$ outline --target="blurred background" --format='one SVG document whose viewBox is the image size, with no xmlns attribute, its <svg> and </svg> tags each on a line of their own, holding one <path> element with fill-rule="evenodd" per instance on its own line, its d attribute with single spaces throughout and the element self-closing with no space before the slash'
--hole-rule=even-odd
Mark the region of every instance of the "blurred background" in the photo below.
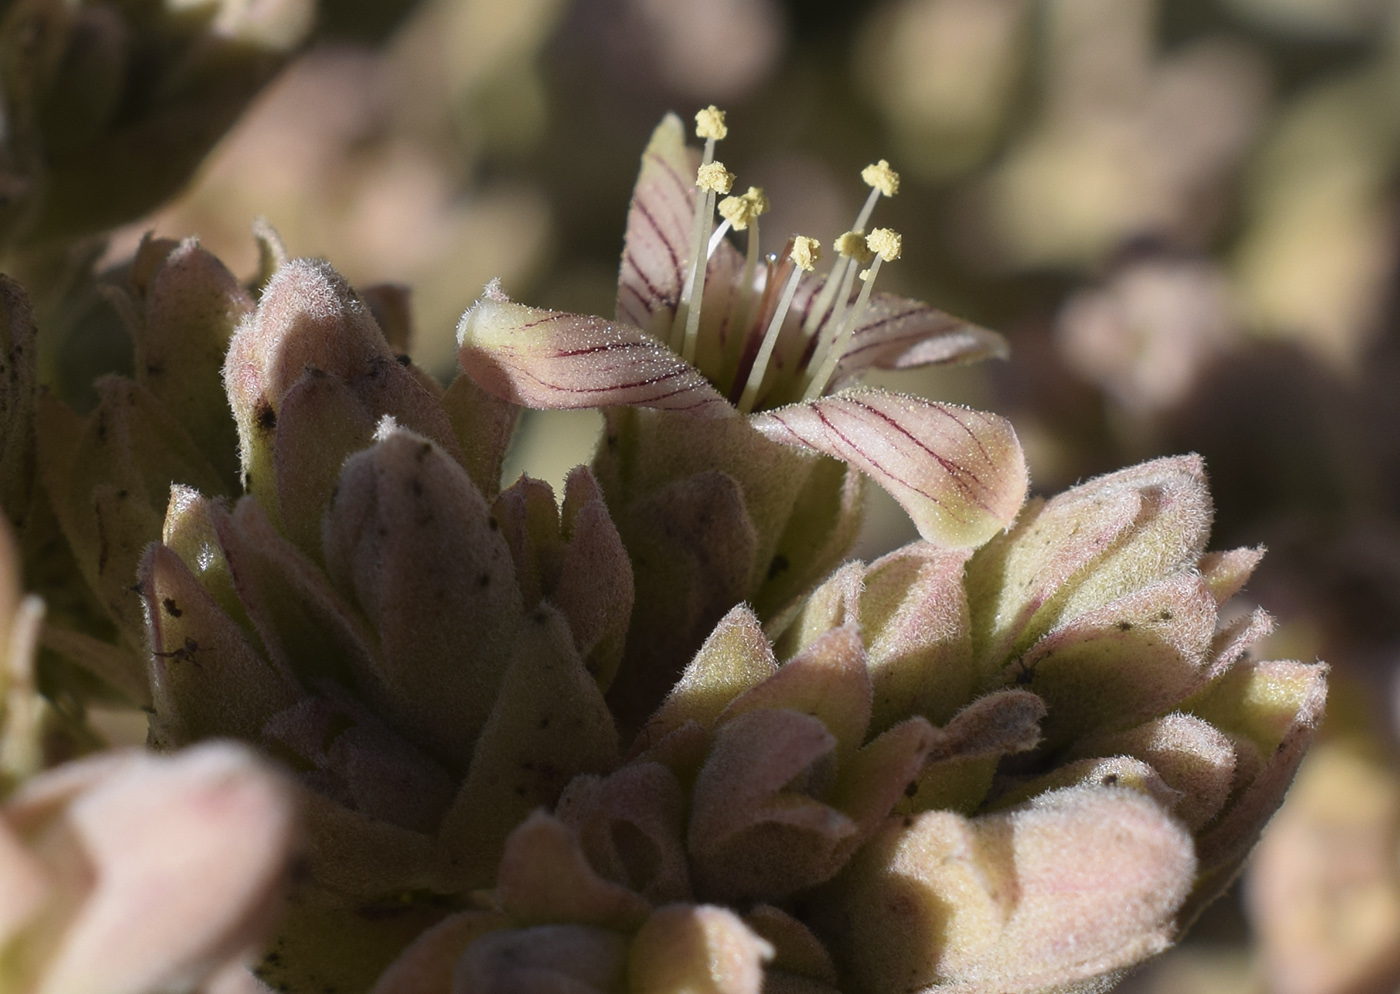
<svg viewBox="0 0 1400 994">
<path fill-rule="evenodd" d="M 1153 455 L 1197 450 L 1206 457 L 1218 508 L 1215 547 L 1264 544 L 1271 551 L 1245 596 L 1283 619 L 1262 653 L 1331 662 L 1336 678 L 1327 728 L 1241 886 L 1206 914 L 1186 943 L 1124 983 L 1133 992 L 1351 994 L 1400 990 L 1400 777 L 1395 760 L 1400 654 L 1400 0 L 385 0 L 324 0 L 316 41 L 264 92 L 174 205 L 118 234 L 107 255 L 124 257 L 148 228 L 169 236 L 197 235 L 243 277 L 257 268 L 250 221 L 266 215 L 295 255 L 324 255 L 357 284 L 394 280 L 413 286 L 416 359 L 445 379 L 453 373 L 455 320 L 493 276 L 518 300 L 610 315 L 627 204 L 641 149 L 665 110 L 688 115 L 712 102 L 728 110 L 730 133 L 719 154 L 741 185 L 763 185 L 774 206 L 764 230 L 834 237 L 850 225 L 864 193 L 859 167 L 886 157 L 904 176 L 900 195 L 881 204 L 875 221 L 904 233 L 905 256 L 881 273 L 882 288 L 921 298 L 1007 335 L 1014 351 L 1009 363 L 882 377 L 891 388 L 998 410 L 1016 423 L 1040 493 Z M 599 424 L 594 413 L 529 415 L 509 466 L 559 483 L 569 465 L 586 460 Z M 868 558 L 916 536 L 892 503 L 873 487 L 874 511 L 858 552 Z"/>
</svg>

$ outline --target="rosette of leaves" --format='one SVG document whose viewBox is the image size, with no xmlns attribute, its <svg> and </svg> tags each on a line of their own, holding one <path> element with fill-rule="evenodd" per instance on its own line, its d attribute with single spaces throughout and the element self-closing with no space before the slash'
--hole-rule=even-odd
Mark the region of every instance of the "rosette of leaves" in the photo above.
<svg viewBox="0 0 1400 994">
<path fill-rule="evenodd" d="M 215 143 L 309 32 L 315 0 L 280 0 L 254 4 L 235 0 L 201 3 L 178 0 L 119 2 L 115 0 L 13 0 L 0 11 L 0 72 L 6 128 L 0 144 L 0 246 L 48 244 L 99 232 L 152 210 L 176 192 Z"/>
<path fill-rule="evenodd" d="M 1219 606 L 1241 587 L 1260 551 L 1205 552 L 1212 508 L 1199 460 L 1179 457 L 1133 467 L 1026 506 L 1014 527 L 972 554 L 917 542 L 871 564 L 847 563 L 766 634 L 748 606 L 733 608 L 704 645 L 615 772 L 574 779 L 550 813 L 536 812 L 509 837 L 494 892 L 424 935 L 381 980 L 375 994 L 462 994 L 501 991 L 933 991 L 995 992 L 1105 989 L 1122 971 L 1166 947 L 1234 874 L 1285 790 L 1322 712 L 1325 666 L 1250 660 L 1245 649 L 1270 623 L 1260 611 L 1222 626 Z"/>
<path fill-rule="evenodd" d="M 172 248 L 158 269 L 146 304 L 172 300 L 159 276 L 199 267 L 202 292 L 184 298 L 183 327 L 190 327 L 196 301 L 219 313 L 208 338 L 160 338 L 148 309 L 145 357 L 136 381 L 107 380 L 100 407 L 83 421 L 48 399 L 57 445 L 51 473 L 77 557 L 124 638 L 146 640 L 144 690 L 153 746 L 169 748 L 219 736 L 252 741 L 293 769 L 304 788 L 306 873 L 263 970 L 269 982 L 295 990 L 367 983 L 399 946 L 445 913 L 439 905 L 493 881 L 505 838 L 535 807 L 553 802 L 570 777 L 616 766 L 618 741 L 602 692 L 616 673 L 632 602 L 631 570 L 596 483 L 582 467 L 570 476 L 559 505 L 548 485 L 524 477 L 501 493 L 497 480 L 516 412 L 463 379 L 445 392 L 394 350 L 366 300 L 324 263 L 292 260 L 279 268 L 255 302 L 193 244 Z M 221 374 L 231 409 L 203 423 L 192 393 L 211 403 Z M 222 471 L 203 456 L 232 453 L 237 436 L 238 462 Z M 389 324 L 394 304 L 382 290 L 370 295 Z M 92 649 L 99 639 L 70 633 L 66 645 Z M 129 569 L 136 586 L 115 579 Z"/>
</svg>

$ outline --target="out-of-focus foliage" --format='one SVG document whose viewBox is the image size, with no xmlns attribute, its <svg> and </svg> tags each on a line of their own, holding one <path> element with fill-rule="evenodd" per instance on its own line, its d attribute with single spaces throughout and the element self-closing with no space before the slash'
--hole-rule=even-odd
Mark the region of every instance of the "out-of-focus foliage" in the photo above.
<svg viewBox="0 0 1400 994">
<path fill-rule="evenodd" d="M 307 33 L 315 6 L 308 0 L 265 3 L 176 1 L 135 3 L 12 0 L 0 15 L 0 57 L 4 65 L 4 132 L 0 142 L 0 186 L 4 194 L 0 243 L 30 245 L 96 233 L 150 210 L 176 193 L 214 144 Z"/>
</svg>

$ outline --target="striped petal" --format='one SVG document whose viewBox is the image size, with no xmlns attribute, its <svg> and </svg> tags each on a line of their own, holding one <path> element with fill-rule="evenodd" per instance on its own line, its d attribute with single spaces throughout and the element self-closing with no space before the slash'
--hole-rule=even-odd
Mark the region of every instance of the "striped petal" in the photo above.
<svg viewBox="0 0 1400 994">
<path fill-rule="evenodd" d="M 654 132 L 643 156 L 628 215 L 621 266 L 616 313 L 619 319 L 660 335 L 669 327 L 682 291 L 690 250 L 691 231 L 696 208 L 694 178 L 700 157 L 696 149 L 686 147 L 684 126 L 677 115 L 668 113 Z"/>
<path fill-rule="evenodd" d="M 510 302 L 493 282 L 481 300 L 463 315 L 458 327 L 459 362 L 468 375 L 488 391 L 511 402 L 536 409 L 569 409 L 624 405 L 681 411 L 704 417 L 725 417 L 734 410 L 700 373 L 657 340 L 633 325 L 606 321 L 600 318 L 534 308 Z"/>
<path fill-rule="evenodd" d="M 1007 358 L 1009 351 L 1005 339 L 999 334 L 965 321 L 922 302 L 888 294 L 873 294 L 833 377 L 838 383 L 871 366 L 886 369 L 903 369 L 926 365 L 965 363 L 990 358 Z"/>
<path fill-rule="evenodd" d="M 1009 347 L 1001 335 L 934 308 L 924 302 L 885 293 L 873 293 L 834 374 L 834 382 L 840 384 L 868 368 L 902 369 L 928 365 L 959 364 L 1009 356 Z M 825 278 L 804 279 L 793 299 L 791 312 L 798 326 L 805 324 L 824 287 Z M 817 339 L 829 338 L 836 332 L 830 325 L 833 308 L 829 306 L 816 324 L 814 337 L 799 336 L 809 354 Z M 847 304 L 855 302 L 854 288 Z"/>
<path fill-rule="evenodd" d="M 1021 447 L 1009 422 L 993 414 L 876 390 L 855 390 L 755 415 L 750 422 L 770 439 L 837 457 L 859 468 L 883 486 L 910 514 L 924 539 L 945 547 L 970 548 L 982 544 L 1016 517 L 1027 488 L 1027 471 Z"/>
</svg>

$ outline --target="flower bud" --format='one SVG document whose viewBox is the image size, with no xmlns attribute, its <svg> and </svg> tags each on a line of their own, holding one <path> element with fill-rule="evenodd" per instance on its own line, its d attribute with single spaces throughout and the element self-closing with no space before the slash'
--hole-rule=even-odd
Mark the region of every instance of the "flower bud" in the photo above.
<svg viewBox="0 0 1400 994">
<path fill-rule="evenodd" d="M 441 405 L 449 419 L 462 453 L 462 463 L 484 497 L 492 501 L 499 491 L 502 465 L 519 418 L 520 408 L 498 398 L 479 387 L 466 375 L 458 375 L 441 397 Z"/>
<path fill-rule="evenodd" d="M 59 398 L 45 394 L 39 399 L 37 425 L 41 471 L 53 510 L 86 582 L 128 646 L 142 645 L 143 614 L 133 582 L 145 545 L 161 536 L 161 517 L 173 482 L 216 493 L 221 489 L 218 474 L 175 416 L 146 389 L 138 384 L 112 375 L 98 381 L 99 405 L 86 419 L 79 419 Z"/>
<path fill-rule="evenodd" d="M 317 553 L 320 518 L 344 457 L 370 443 L 375 427 L 385 415 L 435 442 L 455 458 L 459 454 L 449 420 L 425 386 L 397 360 L 366 305 L 332 267 L 316 261 L 295 260 L 280 269 L 264 289 L 256 311 L 235 331 L 224 366 L 224 381 L 238 426 L 245 489 L 259 498 L 273 520 L 287 525 L 290 535 L 306 552 Z"/>
<path fill-rule="evenodd" d="M 1174 932 L 1174 913 L 1190 889 L 1196 867 L 1189 834 L 1148 797 L 1124 788 L 1077 787 L 1047 795 L 1015 811 L 968 819 L 946 812 L 930 812 L 903 823 L 893 822 L 858 855 L 831 904 L 832 923 L 845 922 L 848 930 L 821 930 L 839 951 L 863 992 L 942 985 L 1001 990 L 1051 990 L 1124 968 L 1164 948 Z"/>
<path fill-rule="evenodd" d="M 347 459 L 325 517 L 325 555 L 330 578 L 360 606 L 378 635 L 380 692 L 393 719 L 427 750 L 464 770 L 489 713 L 525 616 L 508 545 L 486 504 L 463 468 L 430 441 L 403 430 L 388 431 L 376 445 Z"/>
<path fill-rule="evenodd" d="M 993 538 L 970 563 L 967 584 L 972 611 L 974 648 L 983 672 L 1020 652 L 1054 626 L 1173 573 L 1193 568 L 1203 551 L 1213 514 L 1200 457 L 1177 457 L 1149 462 L 1096 479 L 1064 493 L 1045 504 L 1028 503 L 1011 531 Z"/>
<path fill-rule="evenodd" d="M 188 433 L 215 465 L 225 483 L 224 492 L 235 492 L 237 476 L 236 433 L 221 386 L 221 370 L 224 356 L 236 325 L 254 309 L 253 299 L 221 262 L 190 238 L 171 251 L 151 277 L 145 292 L 145 315 L 134 340 L 136 379 L 180 418 Z"/>
<path fill-rule="evenodd" d="M 0 860 L 7 883 L 0 901 L 0 944 L 7 966 L 7 989 L 23 992 L 92 992 L 190 989 L 255 951 L 275 920 L 294 839 L 291 794 L 281 777 L 241 746 L 217 742 L 166 758 L 134 752 L 111 753 L 59 767 L 30 781 L 0 808 Z"/>
<path fill-rule="evenodd" d="M 451 850 L 458 878 L 465 886 L 488 886 L 494 878 L 498 856 L 510 832 L 538 805 L 553 803 L 574 775 L 610 770 L 618 761 L 617 735 L 610 712 L 594 679 L 583 667 L 564 618 L 546 603 L 532 610 L 521 628 L 487 723 L 479 737 L 467 775 L 440 833 Z"/>
</svg>

